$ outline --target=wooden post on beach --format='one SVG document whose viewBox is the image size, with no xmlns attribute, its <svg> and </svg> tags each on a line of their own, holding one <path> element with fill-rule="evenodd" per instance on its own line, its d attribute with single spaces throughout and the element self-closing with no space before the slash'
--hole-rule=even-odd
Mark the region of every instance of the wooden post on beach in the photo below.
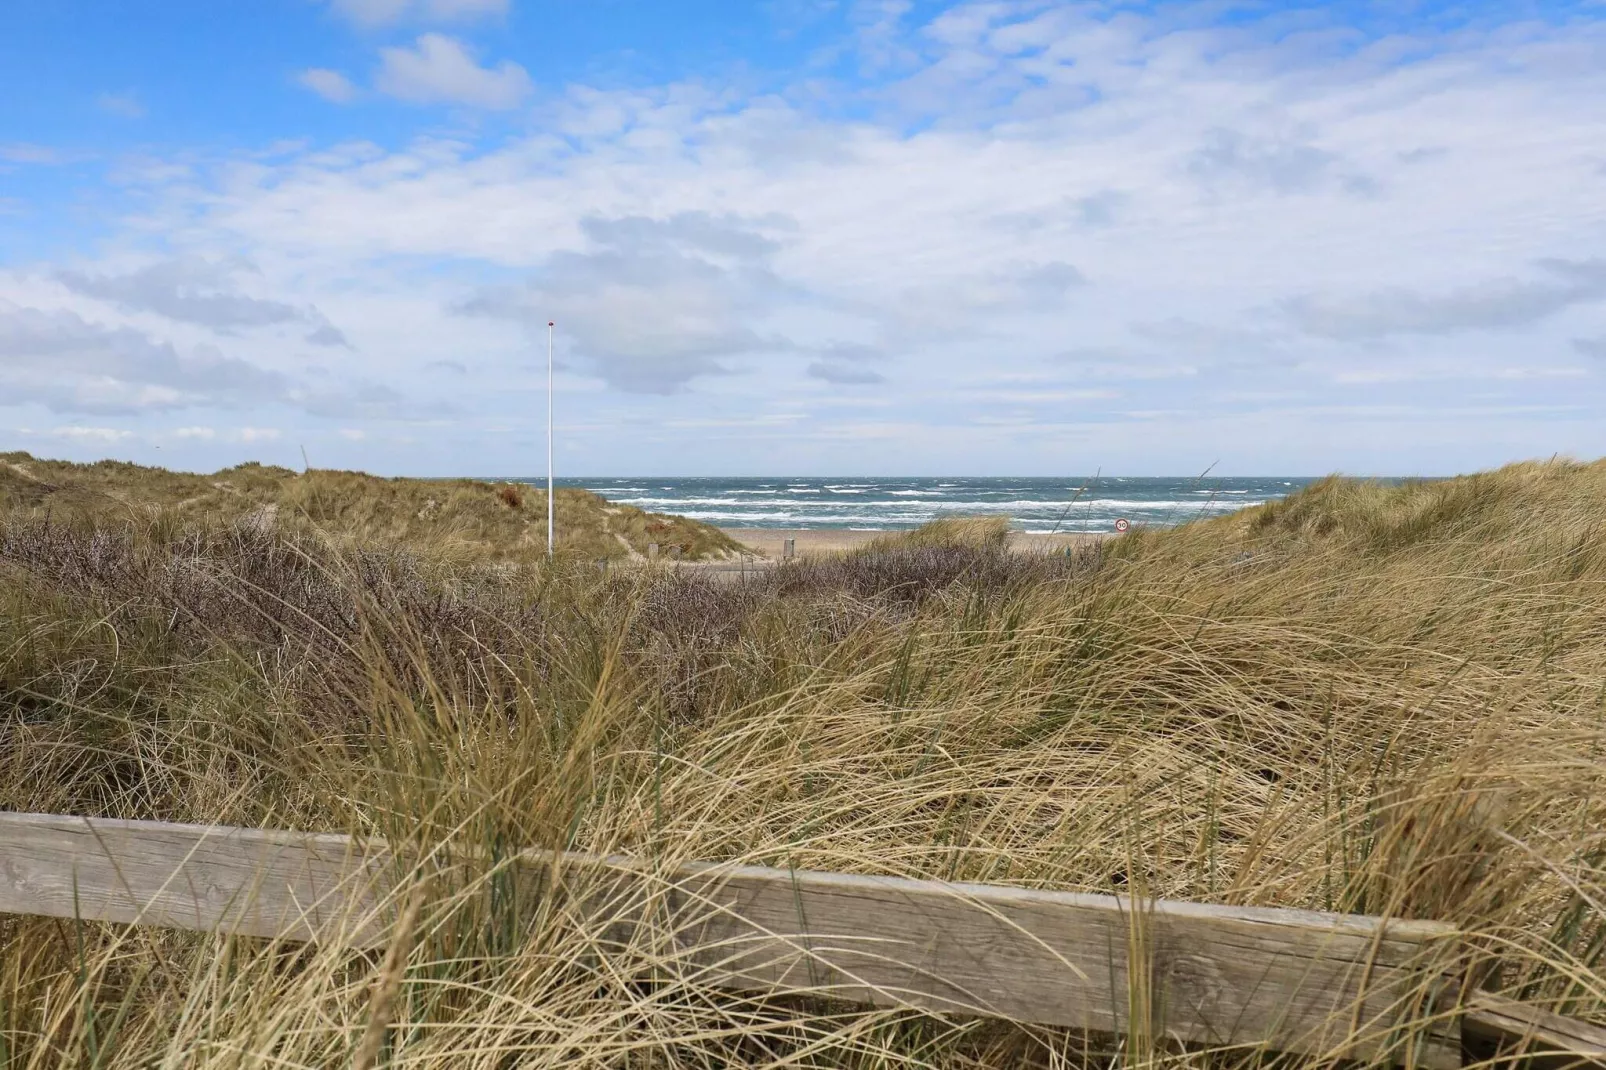
<svg viewBox="0 0 1606 1070">
<path fill-rule="evenodd" d="M 678 545 L 671 545 L 669 548 L 669 555 L 672 560 L 678 561 L 681 556 L 681 547 Z"/>
<path fill-rule="evenodd" d="M 647 550 L 647 555 L 649 560 L 657 559 L 658 554 L 658 544 L 655 542 L 649 542 Z"/>
<path fill-rule="evenodd" d="M 795 538 L 788 537 L 783 540 L 783 560 L 790 561 L 794 559 L 795 555 Z"/>
</svg>

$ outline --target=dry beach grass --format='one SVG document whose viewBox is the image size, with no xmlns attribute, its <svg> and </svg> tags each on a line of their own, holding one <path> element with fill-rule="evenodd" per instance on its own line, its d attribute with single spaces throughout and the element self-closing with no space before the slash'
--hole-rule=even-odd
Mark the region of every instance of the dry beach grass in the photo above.
<svg viewBox="0 0 1606 1070">
<path fill-rule="evenodd" d="M 380 478 L 357 472 L 313 469 L 303 473 L 252 463 L 202 476 L 112 461 L 84 464 L 47 460 L 18 452 L 0 454 L 0 511 L 68 519 L 122 520 L 140 525 L 158 520 L 179 526 L 272 518 L 279 527 L 301 529 L 363 545 L 402 543 L 468 562 L 529 562 L 545 554 L 546 488 L 469 479 Z M 586 560 L 640 558 L 651 543 L 678 548 L 687 560 L 718 559 L 738 553 L 739 546 L 715 528 L 677 516 L 649 513 L 628 505 L 612 504 L 581 488 L 558 488 L 555 502 L 559 552 Z"/>
<path fill-rule="evenodd" d="M 1606 1021 L 1606 833 L 1606 466 L 1555 462 L 1402 487 L 1330 479 L 1287 501 L 1168 531 L 1139 532 L 1054 556 L 1006 553 L 994 528 L 956 524 L 725 584 L 667 569 L 601 571 L 582 563 L 490 569 L 429 552 L 364 547 L 292 526 L 10 514 L 0 525 L 0 806 L 15 809 L 373 833 L 479 860 L 477 877 L 424 892 L 403 950 L 391 956 L 20 918 L 0 921 L 0 1060 L 8 1066 L 346 1066 L 359 1057 L 394 1066 L 1041 1066 L 1260 1062 L 1260 1052 L 1182 1050 L 1157 1037 L 1130 1044 L 999 1024 L 717 992 L 660 946 L 602 955 L 596 926 L 555 908 L 499 900 L 497 859 L 529 846 L 627 853 L 663 862 L 696 858 L 1445 919 L 1468 929 L 1486 981 L 1527 1002 Z"/>
</svg>

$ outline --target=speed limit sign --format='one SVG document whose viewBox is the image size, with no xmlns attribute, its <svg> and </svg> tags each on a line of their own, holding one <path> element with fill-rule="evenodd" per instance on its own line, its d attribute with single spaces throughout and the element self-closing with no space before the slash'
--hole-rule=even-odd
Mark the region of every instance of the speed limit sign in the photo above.
<svg viewBox="0 0 1606 1070">
<path fill-rule="evenodd" d="M 1130 524 L 1128 520 L 1124 518 L 1117 518 L 1114 523 L 1114 528 L 1116 532 L 1123 533 L 1129 530 Z"/>
</svg>

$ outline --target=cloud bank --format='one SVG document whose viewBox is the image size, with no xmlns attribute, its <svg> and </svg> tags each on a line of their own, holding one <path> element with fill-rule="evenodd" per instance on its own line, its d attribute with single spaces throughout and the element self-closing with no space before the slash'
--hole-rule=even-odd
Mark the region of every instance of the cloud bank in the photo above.
<svg viewBox="0 0 1606 1070">
<path fill-rule="evenodd" d="M 135 440 L 206 406 L 276 406 L 283 424 L 349 462 L 396 470 L 517 471 L 542 441 L 547 320 L 556 320 L 566 462 L 589 471 L 1184 471 L 1222 460 L 1221 471 L 1454 470 L 1555 451 L 1603 454 L 1600 340 L 1605 335 L 1606 31 L 1598 17 L 1529 18 L 1493 9 L 1457 22 L 1405 21 L 1364 32 L 1323 7 L 1222 19 L 1201 5 L 1111 10 L 1077 4 L 852 5 L 836 40 L 798 69 L 750 77 L 695 71 L 663 84 L 537 84 L 527 68 L 432 27 L 507 15 L 505 4 L 350 0 L 333 8 L 375 34 L 372 94 L 330 68 L 305 68 L 300 84 L 332 102 L 393 100 L 456 109 L 403 137 L 371 141 L 350 109 L 306 105 L 352 124 L 352 137 L 152 163 L 125 172 L 115 254 L 86 243 L 0 273 L 12 423 L 39 427 L 38 413 L 125 415 Z"/>
</svg>

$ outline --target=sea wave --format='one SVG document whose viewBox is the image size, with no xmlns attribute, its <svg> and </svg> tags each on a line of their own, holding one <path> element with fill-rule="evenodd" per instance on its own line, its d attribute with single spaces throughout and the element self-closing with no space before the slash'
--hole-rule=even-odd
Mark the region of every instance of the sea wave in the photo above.
<svg viewBox="0 0 1606 1070">
<path fill-rule="evenodd" d="M 812 509 L 833 508 L 859 503 L 843 503 L 820 499 L 767 498 L 755 501 L 723 497 L 696 497 L 674 498 L 640 497 L 613 499 L 616 503 L 654 509 L 662 508 L 673 509 L 687 505 L 716 505 L 749 506 L 756 508 L 789 505 Z M 866 508 L 873 507 L 871 503 L 864 503 Z"/>
<path fill-rule="evenodd" d="M 1192 477 L 1160 478 L 1081 477 L 1037 478 L 899 477 L 880 480 L 862 477 L 832 480 L 808 477 L 741 479 L 705 477 L 677 479 L 630 477 L 565 480 L 566 486 L 585 486 L 613 502 L 733 526 L 899 530 L 947 516 L 974 515 L 1007 519 L 1014 528 L 1043 533 L 1055 530 L 1109 530 L 1116 518 L 1124 516 L 1136 524 L 1164 527 L 1222 514 L 1279 498 L 1305 482 L 1272 478 L 1201 480 Z M 544 485 L 544 479 L 521 480 Z"/>
<path fill-rule="evenodd" d="M 950 514 L 973 513 L 1047 512 L 1071 510 L 1072 514 L 1089 509 L 1118 510 L 1145 510 L 1149 511 L 1213 509 L 1234 510 L 1263 503 L 1259 500 L 1249 501 L 1216 502 L 1187 499 L 1078 499 L 1064 500 L 1012 499 L 1001 501 L 955 501 L 920 503 L 908 502 L 883 504 L 892 505 L 929 505 L 936 511 Z M 874 503 L 865 502 L 865 508 L 874 507 Z M 798 503 L 810 506 L 815 503 Z"/>
<path fill-rule="evenodd" d="M 1086 513 L 1231 511 L 1262 504 L 1264 500 L 1243 500 L 1221 501 L 1178 499 L 1143 500 L 1121 499 L 1097 499 L 1085 501 L 1044 501 L 1017 499 L 999 502 L 976 502 L 866 501 L 844 502 L 821 499 L 768 498 L 756 501 L 727 497 L 688 497 L 682 498 L 639 497 L 612 499 L 618 503 L 659 511 L 686 512 L 686 507 L 713 506 L 747 507 L 751 509 L 772 509 L 779 506 L 796 507 L 791 515 L 817 517 L 822 510 L 838 510 L 848 506 L 878 515 L 889 514 L 889 509 L 924 506 L 918 516 L 984 514 L 1027 515 L 1066 515 L 1073 518 Z"/>
<path fill-rule="evenodd" d="M 909 514 L 879 513 L 872 517 L 856 514 L 802 514 L 786 512 L 742 512 L 691 510 L 678 514 L 692 519 L 712 521 L 745 522 L 778 521 L 818 524 L 839 524 L 864 523 L 872 519 L 895 525 L 917 525 L 932 518 L 927 514 Z"/>
<path fill-rule="evenodd" d="M 1256 505 L 1263 504 L 1263 500 L 1237 500 L 1230 502 L 1217 502 L 1180 499 L 1145 500 L 1115 499 L 1094 499 L 1083 503 L 1078 503 L 1079 507 L 1088 506 L 1119 509 L 1142 510 L 1164 510 L 1168 509 L 1187 510 L 1214 509 L 1229 511 L 1234 511 Z"/>
</svg>

